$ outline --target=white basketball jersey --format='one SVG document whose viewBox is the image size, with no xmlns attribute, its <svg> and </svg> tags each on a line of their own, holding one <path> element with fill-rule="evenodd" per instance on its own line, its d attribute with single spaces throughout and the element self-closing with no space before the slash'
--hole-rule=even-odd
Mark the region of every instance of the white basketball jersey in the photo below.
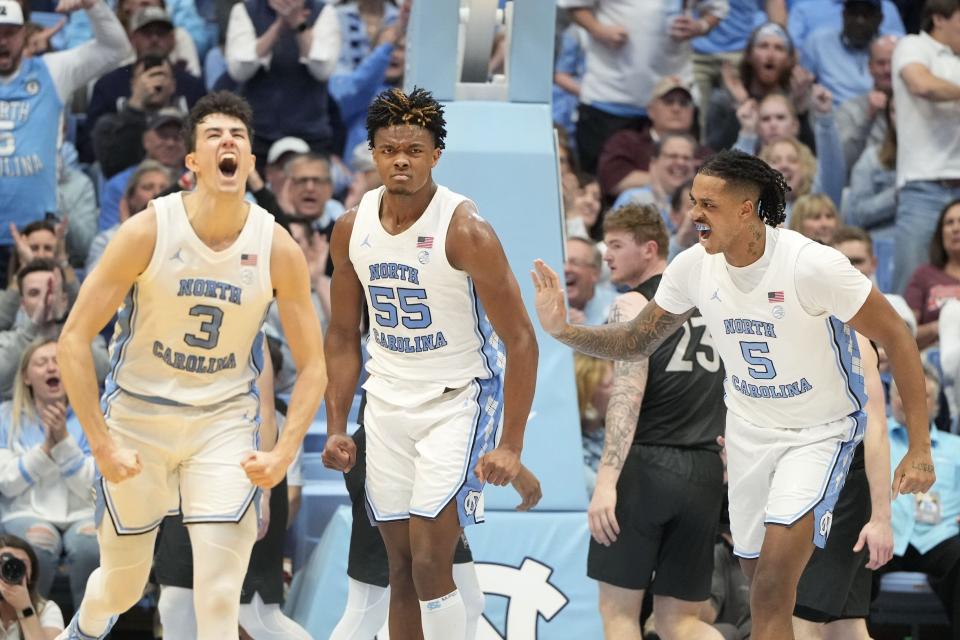
<svg viewBox="0 0 960 640">
<path fill-rule="evenodd" d="M 364 386 L 367 391 L 396 404 L 411 406 L 442 393 L 444 388 L 460 388 L 473 379 L 486 379 L 500 374 L 505 364 L 504 349 L 492 328 L 468 275 L 450 265 L 446 252 L 447 233 L 455 208 L 467 198 L 439 185 L 433 198 L 420 218 L 411 227 L 396 235 L 387 234 L 380 221 L 380 209 L 383 187 L 367 192 L 359 204 L 349 244 L 349 256 L 366 296 L 370 318 L 367 370 L 370 376 Z"/>
<path fill-rule="evenodd" d="M 713 336 L 725 366 L 725 402 L 730 411 L 760 426 L 795 428 L 828 423 L 863 409 L 866 403 L 859 349 L 854 331 L 835 317 L 827 315 L 812 316 L 800 304 L 795 285 L 796 266 L 799 252 L 810 240 L 792 231 L 778 230 L 778 239 L 765 274 L 759 284 L 749 293 L 742 293 L 732 282 L 723 253 L 704 256 L 697 305 Z"/>
<path fill-rule="evenodd" d="M 157 223 L 157 237 L 151 262 L 136 281 L 119 312 L 110 351 L 112 364 L 105 395 L 106 400 L 119 389 L 141 398 L 165 404 L 204 406 L 221 402 L 244 393 L 256 393 L 255 383 L 262 365 L 262 336 L 260 329 L 273 294 L 270 272 L 270 257 L 273 233 L 273 216 L 252 202 L 244 227 L 236 241 L 224 251 L 214 251 L 201 241 L 189 223 L 180 192 L 153 200 Z"/>
</svg>

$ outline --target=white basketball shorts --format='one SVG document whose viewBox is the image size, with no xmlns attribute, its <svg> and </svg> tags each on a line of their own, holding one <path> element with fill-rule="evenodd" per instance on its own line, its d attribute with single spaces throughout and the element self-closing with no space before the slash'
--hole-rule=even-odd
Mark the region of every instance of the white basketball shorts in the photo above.
<svg viewBox="0 0 960 640">
<path fill-rule="evenodd" d="M 829 423 L 805 428 L 779 428 L 757 426 L 728 410 L 725 436 L 728 472 L 729 511 L 735 555 L 745 558 L 755 558 L 760 555 L 766 524 L 791 526 L 808 513 L 814 511 L 814 543 L 822 548 L 826 543 L 833 517 L 832 511 L 842 488 L 857 445 L 862 441 L 866 420 L 862 412 Z"/>
<path fill-rule="evenodd" d="M 367 440 L 367 461 L 366 492 L 368 512 L 373 524 L 406 519 L 413 515 L 435 519 L 452 500 L 456 501 L 461 526 L 484 522 L 483 486 L 473 473 L 479 458 L 495 446 L 502 417 L 502 380 L 496 377 L 485 380 L 476 380 L 461 388 L 446 391 L 441 396 L 414 407 L 401 407 L 384 401 L 368 393 L 363 418 Z"/>
<path fill-rule="evenodd" d="M 257 494 L 256 487 L 250 482 L 240 465 L 243 455 L 259 448 L 259 400 L 253 395 L 238 396 L 217 405 L 198 407 L 160 404 L 143 400 L 119 390 L 105 402 L 105 417 L 111 436 L 118 447 L 133 449 L 139 453 L 143 469 L 138 475 L 118 483 L 111 483 L 99 476 L 96 481 L 96 519 L 98 526 L 105 512 L 109 514 L 118 535 L 130 535 L 148 532 L 157 527 L 165 516 L 182 512 L 184 523 L 219 522 L 239 522 Z"/>
</svg>

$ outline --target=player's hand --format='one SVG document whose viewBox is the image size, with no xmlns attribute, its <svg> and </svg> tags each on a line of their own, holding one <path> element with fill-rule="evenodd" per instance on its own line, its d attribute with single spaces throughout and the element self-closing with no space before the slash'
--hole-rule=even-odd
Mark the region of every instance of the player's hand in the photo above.
<svg viewBox="0 0 960 640">
<path fill-rule="evenodd" d="M 567 313 L 564 290 L 556 273 L 541 260 L 537 259 L 534 263 L 534 269 L 531 274 L 536 294 L 535 304 L 537 313 L 541 326 L 551 335 L 555 337 L 561 333 L 567 326 Z"/>
<path fill-rule="evenodd" d="M 514 481 L 519 473 L 521 467 L 520 460 L 520 452 L 498 446 L 480 458 L 474 472 L 477 478 L 483 483 L 488 483 L 498 486 L 503 486 Z"/>
<path fill-rule="evenodd" d="M 910 448 L 896 468 L 893 474 L 893 495 L 895 499 L 898 495 L 912 493 L 920 493 L 928 491 L 934 484 L 936 477 L 930 446 Z"/>
<path fill-rule="evenodd" d="M 889 519 L 883 520 L 877 520 L 871 519 L 863 528 L 853 549 L 854 552 L 860 552 L 866 544 L 869 550 L 869 558 L 866 568 L 872 570 L 878 569 L 891 560 L 893 553 L 893 536 L 892 527 Z"/>
<path fill-rule="evenodd" d="M 286 460 L 276 451 L 251 451 L 245 455 L 240 464 L 247 476 L 253 484 L 263 489 L 271 489 L 281 482 L 286 474 L 290 461 Z"/>
<path fill-rule="evenodd" d="M 537 505 L 542 497 L 541 485 L 537 477 L 528 469 L 522 465 L 519 472 L 511 484 L 521 497 L 522 501 L 516 508 L 517 511 L 528 511 Z"/>
<path fill-rule="evenodd" d="M 349 435 L 343 434 L 335 434 L 328 437 L 322 455 L 322 460 L 325 467 L 346 473 L 352 469 L 356 462 L 356 446 L 353 440 Z"/>
<path fill-rule="evenodd" d="M 617 497 L 616 485 L 608 483 L 597 483 L 588 510 L 588 520 L 589 528 L 594 539 L 602 545 L 609 546 L 616 541 L 620 531 L 615 512 Z"/>
<path fill-rule="evenodd" d="M 142 470 L 142 464 L 138 452 L 132 449 L 122 448 L 112 444 L 93 456 L 102 476 L 108 482 L 116 484 L 138 475 Z"/>
<path fill-rule="evenodd" d="M 267 533 L 270 523 L 271 514 L 270 509 L 271 489 L 265 489 L 261 491 L 260 504 L 260 517 L 258 527 L 256 540 L 259 541 L 264 538 Z"/>
</svg>

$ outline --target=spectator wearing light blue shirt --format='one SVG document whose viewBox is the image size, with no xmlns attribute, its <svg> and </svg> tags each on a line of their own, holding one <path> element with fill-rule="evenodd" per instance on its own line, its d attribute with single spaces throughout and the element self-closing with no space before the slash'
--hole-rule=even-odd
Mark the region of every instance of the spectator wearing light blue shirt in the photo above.
<svg viewBox="0 0 960 640">
<path fill-rule="evenodd" d="M 894 538 L 894 558 L 881 571 L 917 571 L 925 573 L 931 578 L 931 585 L 946 606 L 947 611 L 955 630 L 960 621 L 960 528 L 957 521 L 960 516 L 960 436 L 941 431 L 932 426 L 936 415 L 940 386 L 939 375 L 928 367 L 924 367 L 928 411 L 931 423 L 932 458 L 936 471 L 936 481 L 927 493 L 899 495 L 893 502 L 892 515 Z M 891 388 L 891 404 L 892 416 L 889 422 L 891 457 L 894 461 L 907 452 L 906 416 L 895 383 Z"/>
<path fill-rule="evenodd" d="M 829 89 L 833 95 L 835 105 L 868 93 L 874 85 L 869 68 L 869 45 L 878 35 L 883 16 L 880 0 L 845 0 L 842 27 L 829 26 L 823 27 L 811 34 L 801 49 L 801 65 L 814 74 L 818 83 Z"/>
<path fill-rule="evenodd" d="M 580 25 L 570 24 L 561 34 L 558 51 L 554 67 L 554 81 L 552 89 L 552 115 L 554 124 L 561 126 L 567 133 L 571 140 L 575 140 L 575 118 L 580 92 L 580 84 L 586 69 L 586 56 L 585 52 L 588 36 L 587 32 Z"/>
<path fill-rule="evenodd" d="M 817 30 L 824 27 L 832 26 L 839 30 L 842 26 L 844 0 L 808 0 L 804 2 L 794 2 L 790 8 L 787 23 L 787 30 L 795 45 L 802 50 L 808 37 Z M 890 34 L 900 36 L 905 35 L 905 28 L 895 3 L 891 0 L 881 0 L 882 4 L 883 20 L 880 26 L 880 34 L 885 35 Z"/>
</svg>

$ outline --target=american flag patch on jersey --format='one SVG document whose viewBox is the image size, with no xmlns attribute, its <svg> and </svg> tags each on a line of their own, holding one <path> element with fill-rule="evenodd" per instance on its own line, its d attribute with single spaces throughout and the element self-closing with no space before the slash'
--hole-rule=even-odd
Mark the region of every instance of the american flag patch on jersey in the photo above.
<svg viewBox="0 0 960 640">
<path fill-rule="evenodd" d="M 784 302 L 784 291 L 773 291 L 768 293 L 768 303 L 780 303 Z"/>
<path fill-rule="evenodd" d="M 257 254 L 241 254 L 240 261 L 241 266 L 257 266 Z"/>
<path fill-rule="evenodd" d="M 433 236 L 418 236 L 417 239 L 416 248 L 431 249 L 433 245 Z"/>
</svg>

